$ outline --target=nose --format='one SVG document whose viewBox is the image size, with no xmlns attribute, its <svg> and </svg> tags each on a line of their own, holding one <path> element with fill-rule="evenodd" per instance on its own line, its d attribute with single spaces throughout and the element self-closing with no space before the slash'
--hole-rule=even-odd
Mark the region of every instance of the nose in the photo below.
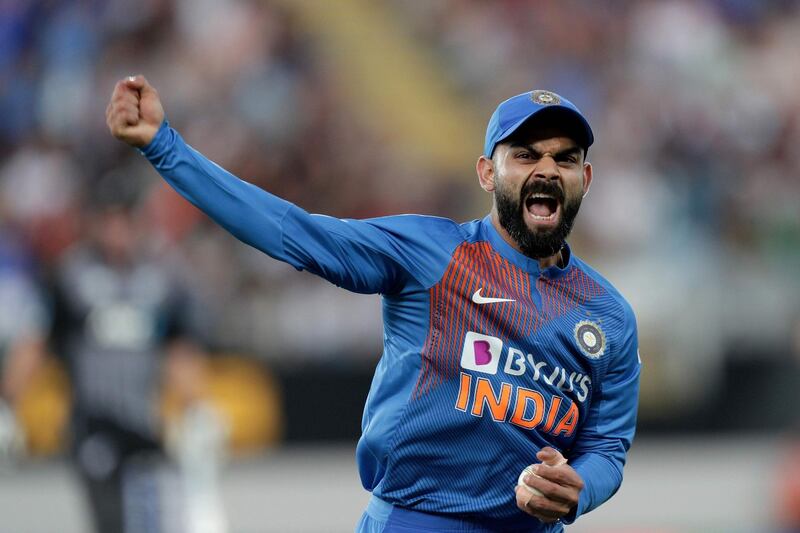
<svg viewBox="0 0 800 533">
<path fill-rule="evenodd" d="M 544 154 L 536 164 L 533 175 L 535 178 L 547 180 L 556 180 L 560 178 L 560 174 L 558 165 L 553 157 L 549 154 Z"/>
</svg>

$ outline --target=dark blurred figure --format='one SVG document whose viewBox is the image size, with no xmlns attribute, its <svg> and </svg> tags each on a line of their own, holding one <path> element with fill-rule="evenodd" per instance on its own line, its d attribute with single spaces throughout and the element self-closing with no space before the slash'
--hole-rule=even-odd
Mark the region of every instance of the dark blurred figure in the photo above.
<svg viewBox="0 0 800 533">
<path fill-rule="evenodd" d="M 177 267 L 164 253 L 155 253 L 143 230 L 136 180 L 120 180 L 107 175 L 90 188 L 86 239 L 69 250 L 51 274 L 52 319 L 47 343 L 40 343 L 41 349 L 16 350 L 16 363 L 7 367 L 23 369 L 27 373 L 45 357 L 45 346 L 64 359 L 72 384 L 73 397 L 71 454 L 89 498 L 95 530 L 104 533 L 123 532 L 127 533 L 171 531 L 180 528 L 180 510 L 165 513 L 163 428 L 159 416 L 159 392 L 164 385 L 174 392 L 185 409 L 200 400 L 200 377 L 204 354 L 199 345 L 199 314 L 183 277 L 179 281 Z M 25 379 L 11 376 L 10 381 L 17 383 Z"/>
</svg>

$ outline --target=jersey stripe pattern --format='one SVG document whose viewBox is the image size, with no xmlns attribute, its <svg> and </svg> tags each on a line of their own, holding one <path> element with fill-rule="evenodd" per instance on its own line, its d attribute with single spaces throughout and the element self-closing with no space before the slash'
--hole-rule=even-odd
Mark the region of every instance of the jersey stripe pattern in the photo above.
<svg viewBox="0 0 800 533">
<path fill-rule="evenodd" d="M 476 324 L 479 330 L 495 330 L 501 338 L 518 338 L 535 333 L 543 323 L 566 313 L 606 291 L 578 268 L 571 268 L 565 276 L 557 279 L 541 278 L 535 281 L 542 300 L 540 310 L 532 300 L 529 275 L 495 252 L 488 242 L 464 243 L 457 248 L 441 282 L 430 289 L 430 328 L 423 352 L 423 368 L 413 395 L 415 399 L 443 381 L 452 378 L 458 369 L 458 348 L 453 341 L 460 339 L 467 330 L 467 324 Z M 525 305 L 486 305 L 478 308 L 470 299 L 462 297 L 483 288 L 483 297 L 493 297 L 486 289 L 491 282 L 501 298 L 510 299 Z"/>
</svg>

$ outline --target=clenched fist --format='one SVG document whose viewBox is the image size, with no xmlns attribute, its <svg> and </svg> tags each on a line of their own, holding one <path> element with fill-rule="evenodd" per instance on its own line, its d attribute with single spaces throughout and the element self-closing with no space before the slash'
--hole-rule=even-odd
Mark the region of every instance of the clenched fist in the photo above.
<svg viewBox="0 0 800 533">
<path fill-rule="evenodd" d="M 164 119 L 165 114 L 157 92 L 142 75 L 127 77 L 116 84 L 109 104 L 106 110 L 106 122 L 112 134 L 117 138 L 135 147 L 143 147 L 151 142 Z"/>
</svg>

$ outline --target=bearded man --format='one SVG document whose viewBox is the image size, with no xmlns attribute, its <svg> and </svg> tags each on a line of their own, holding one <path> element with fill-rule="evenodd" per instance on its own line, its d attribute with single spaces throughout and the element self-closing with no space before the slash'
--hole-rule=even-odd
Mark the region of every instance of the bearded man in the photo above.
<svg viewBox="0 0 800 533">
<path fill-rule="evenodd" d="M 444 218 L 408 215 L 351 221 L 315 215 L 235 177 L 190 148 L 167 122 L 157 92 L 141 75 L 118 81 L 106 113 L 111 134 L 138 148 L 167 182 L 239 239 L 294 267 L 312 272 L 348 290 L 382 295 L 385 342 L 364 410 L 357 456 L 360 478 L 373 496 L 357 527 L 357 532 L 498 531 L 556 532 L 610 498 L 621 484 L 623 467 L 635 431 L 640 365 L 635 319 L 629 304 L 602 276 L 573 254 L 565 241 L 592 180 L 592 166 L 585 159 L 594 137 L 590 126 L 576 106 L 554 92 L 537 90 L 515 96 L 499 104 L 488 124 L 484 152 L 476 162 L 480 186 L 495 197 L 491 211 L 484 219 L 460 224 Z"/>
</svg>

